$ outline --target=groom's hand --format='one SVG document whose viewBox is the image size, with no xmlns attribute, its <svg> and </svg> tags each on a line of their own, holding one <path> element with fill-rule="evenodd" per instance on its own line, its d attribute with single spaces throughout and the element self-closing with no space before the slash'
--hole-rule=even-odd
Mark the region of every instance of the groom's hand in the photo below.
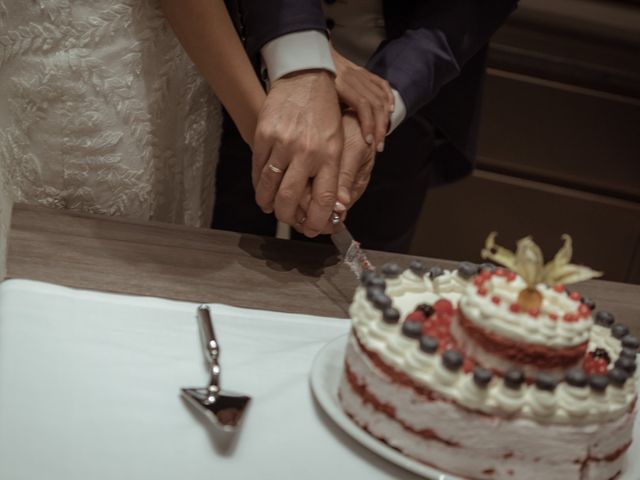
<svg viewBox="0 0 640 480">
<path fill-rule="evenodd" d="M 310 179 L 313 179 L 311 197 L 302 228 L 305 235 L 313 238 L 324 229 L 335 205 L 338 185 L 338 175 L 343 143 L 343 129 L 340 110 L 333 77 L 329 72 L 322 70 L 308 70 L 289 75 L 274 81 L 259 116 L 253 148 L 252 178 L 256 193 L 256 203 L 267 213 L 274 211 L 277 219 L 290 225 L 300 222 L 298 206 L 302 203 L 304 193 Z"/>
<path fill-rule="evenodd" d="M 367 144 L 363 138 L 361 126 L 354 112 L 347 112 L 342 119 L 342 124 L 344 135 L 344 147 L 341 155 L 338 179 L 338 201 L 344 206 L 339 209 L 333 206 L 343 222 L 346 218 L 347 212 L 363 194 L 369 183 L 375 162 L 376 149 L 374 145 Z M 311 202 L 311 185 L 308 185 L 305 191 L 298 209 L 298 217 L 305 218 Z M 342 225 L 334 226 L 328 221 L 320 233 L 330 234 L 339 230 Z M 297 231 L 302 231 L 304 224 L 292 225 Z"/>
</svg>

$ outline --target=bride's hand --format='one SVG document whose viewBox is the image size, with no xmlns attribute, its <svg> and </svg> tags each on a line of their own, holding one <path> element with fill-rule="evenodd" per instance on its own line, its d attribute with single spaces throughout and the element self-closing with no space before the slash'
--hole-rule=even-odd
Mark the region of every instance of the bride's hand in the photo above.
<svg viewBox="0 0 640 480">
<path fill-rule="evenodd" d="M 338 53 L 332 48 L 332 54 L 336 69 L 336 77 L 335 81 L 336 89 L 341 102 L 356 112 L 361 126 L 363 138 L 369 145 L 374 145 L 378 152 L 382 152 L 384 148 L 384 140 L 389 127 L 390 115 L 395 106 L 395 102 L 391 87 L 387 81 L 380 77 L 353 63 Z"/>
</svg>

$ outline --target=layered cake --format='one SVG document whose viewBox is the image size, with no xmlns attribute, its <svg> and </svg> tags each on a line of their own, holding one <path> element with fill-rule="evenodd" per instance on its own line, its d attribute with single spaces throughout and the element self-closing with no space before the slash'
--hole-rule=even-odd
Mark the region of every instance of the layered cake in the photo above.
<svg viewBox="0 0 640 480">
<path fill-rule="evenodd" d="M 346 351 L 344 369 L 338 392 L 344 411 L 365 431 L 411 458 L 444 471 L 469 479 L 568 480 L 610 480 L 619 476 L 632 439 L 637 393 L 636 353 L 640 343 L 611 313 L 596 310 L 595 303 L 565 285 L 597 276 L 597 272 L 571 264 L 571 242 L 569 236 L 555 258 L 544 266 L 540 250 L 529 237 L 519 241 L 516 254 L 496 245 L 491 234 L 482 255 L 493 262 L 479 265 L 463 262 L 456 270 L 428 269 L 418 260 L 405 269 L 393 264 L 384 265 L 380 273 L 365 272 L 350 309 L 353 325 Z"/>
</svg>

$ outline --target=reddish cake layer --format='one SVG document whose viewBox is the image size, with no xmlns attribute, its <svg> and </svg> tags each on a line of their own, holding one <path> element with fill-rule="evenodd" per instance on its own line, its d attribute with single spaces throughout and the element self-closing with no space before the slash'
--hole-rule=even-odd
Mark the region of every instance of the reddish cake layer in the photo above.
<svg viewBox="0 0 640 480">
<path fill-rule="evenodd" d="M 554 348 L 539 344 L 529 344 L 506 338 L 494 332 L 486 330 L 472 322 L 460 311 L 458 317 L 458 324 L 469 339 L 491 354 L 501 358 L 510 363 L 514 363 L 524 366 L 529 366 L 542 370 L 546 369 L 569 368 L 577 364 L 586 354 L 588 342 L 584 342 L 573 347 L 561 348 Z"/>
<path fill-rule="evenodd" d="M 416 430 L 398 420 L 396 416 L 394 407 L 384 403 L 368 391 L 365 385 L 358 382 L 356 377 L 352 372 L 347 363 L 345 361 L 345 375 L 354 392 L 359 396 L 364 404 L 369 404 L 376 410 L 383 413 L 388 417 L 400 423 L 404 429 L 418 436 L 443 443 L 451 447 L 458 447 L 459 444 L 440 437 L 430 429 Z"/>
<path fill-rule="evenodd" d="M 396 416 L 394 407 L 383 402 L 370 392 L 368 390 L 365 384 L 359 382 L 347 363 L 345 361 L 345 376 L 354 393 L 360 397 L 363 404 L 370 406 L 393 421 L 398 422 L 404 430 L 411 434 L 427 439 L 440 442 L 454 448 L 465 448 L 459 443 L 444 439 L 439 436 L 431 429 L 426 429 L 418 431 L 400 421 Z M 617 460 L 630 448 L 631 441 L 620 448 L 602 457 L 588 456 L 583 459 L 576 459 L 574 463 L 580 464 L 583 472 L 588 468 L 590 463 L 595 462 L 612 462 Z M 370 434 L 395 449 L 396 447 L 388 443 L 386 439 L 373 435 L 364 424 L 362 428 Z M 495 469 L 486 469 L 481 473 L 488 478 L 491 478 L 495 472 Z M 502 457 L 504 459 L 510 459 L 515 453 L 511 451 L 506 451 Z M 608 480 L 615 480 L 622 472 L 618 472 Z M 358 419 L 354 417 L 350 412 L 346 413 L 358 424 Z M 439 468 L 426 462 L 422 462 L 430 466 Z M 512 470 L 508 474 L 513 475 Z M 536 462 L 541 459 L 535 459 Z"/>
<path fill-rule="evenodd" d="M 467 478 L 498 479 L 518 478 L 521 473 L 528 479 L 535 478 L 536 471 L 555 472 L 553 478 L 559 478 L 558 472 L 572 472 L 570 478 L 606 479 L 611 480 L 618 475 L 621 458 L 631 443 L 614 443 L 611 449 L 597 448 L 598 455 L 590 448 L 574 448 L 564 454 L 564 463 L 555 465 L 546 463 L 549 454 L 557 463 L 556 449 L 546 450 L 548 444 L 544 441 L 540 457 L 532 457 L 531 451 L 522 448 L 530 434 L 533 446 L 548 434 L 550 442 L 557 441 L 557 436 L 582 436 L 577 447 L 586 439 L 598 443 L 597 435 L 607 439 L 619 436 L 611 433 L 627 428 L 628 422 L 602 426 L 611 430 L 604 433 L 576 431 L 567 433 L 567 426 L 558 426 L 555 432 L 548 427 L 530 423 L 517 424 L 518 419 L 503 418 L 464 408 L 456 402 L 412 381 L 405 373 L 389 365 L 378 355 L 365 347 L 353 331 L 352 343 L 347 349 L 344 372 L 339 392 L 340 399 L 346 412 L 355 422 L 372 435 L 408 456 L 428 465 L 437 465 L 441 470 L 458 471 Z M 507 437 L 513 436 L 514 442 L 482 442 L 481 437 L 497 425 L 503 425 L 500 429 Z M 514 428 L 524 428 L 522 437 L 514 436 Z M 419 412 L 430 412 L 416 417 L 416 405 L 421 405 Z M 461 457 L 466 458 L 464 468 L 459 463 Z M 559 446 L 566 444 L 559 440 Z"/>
</svg>

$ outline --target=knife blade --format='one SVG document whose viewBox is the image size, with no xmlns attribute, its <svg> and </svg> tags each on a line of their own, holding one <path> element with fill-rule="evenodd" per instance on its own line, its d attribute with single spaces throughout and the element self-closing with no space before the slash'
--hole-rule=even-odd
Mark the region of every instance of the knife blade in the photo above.
<svg viewBox="0 0 640 480">
<path fill-rule="evenodd" d="M 374 270 L 373 266 L 369 261 L 366 255 L 360 247 L 359 242 L 355 241 L 353 237 L 345 225 L 342 223 L 342 229 L 331 235 L 331 239 L 341 255 L 344 263 L 350 268 L 357 278 L 359 278 L 364 270 Z"/>
</svg>

